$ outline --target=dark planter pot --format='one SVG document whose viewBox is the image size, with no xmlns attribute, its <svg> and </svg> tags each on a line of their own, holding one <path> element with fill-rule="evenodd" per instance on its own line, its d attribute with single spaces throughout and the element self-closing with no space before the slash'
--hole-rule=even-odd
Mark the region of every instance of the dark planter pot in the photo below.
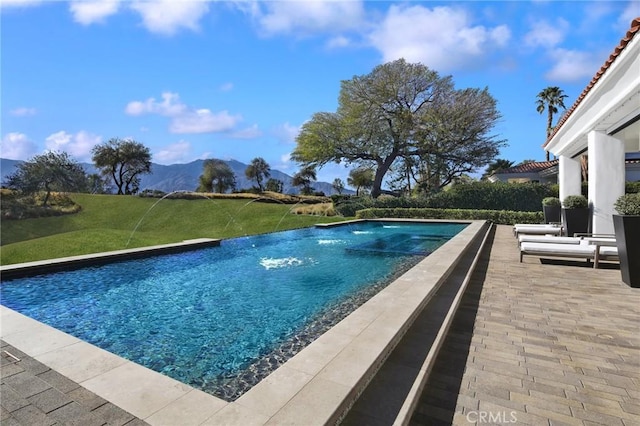
<svg viewBox="0 0 640 426">
<path fill-rule="evenodd" d="M 559 223 L 561 220 L 561 206 L 543 206 L 544 219 L 546 224 L 553 223 Z"/>
<path fill-rule="evenodd" d="M 631 287 L 640 288 L 640 216 L 634 215 L 613 215 L 613 220 L 617 247 L 620 260 L 620 265 L 622 281 Z"/>
<path fill-rule="evenodd" d="M 574 236 L 575 233 L 588 233 L 590 228 L 590 208 L 563 209 L 562 210 L 562 222 L 567 236 Z"/>
</svg>

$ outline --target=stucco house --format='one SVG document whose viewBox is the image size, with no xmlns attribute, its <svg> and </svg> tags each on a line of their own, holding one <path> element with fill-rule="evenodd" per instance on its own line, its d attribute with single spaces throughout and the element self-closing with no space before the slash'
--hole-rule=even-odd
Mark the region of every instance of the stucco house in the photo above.
<svg viewBox="0 0 640 426">
<path fill-rule="evenodd" d="M 521 183 L 531 182 L 548 183 L 557 183 L 558 165 L 558 160 L 538 162 L 530 162 L 497 171 L 487 178 L 491 182 L 498 182 Z"/>
<path fill-rule="evenodd" d="M 581 157 L 586 154 L 588 163 L 588 197 L 592 212 L 592 232 L 600 234 L 610 234 L 614 232 L 612 216 L 615 212 L 613 206 L 616 199 L 625 192 L 625 159 L 627 155 L 633 157 L 640 153 L 640 35 L 640 16 L 631 22 L 630 28 L 575 102 L 563 116 L 542 147 L 558 158 L 558 178 L 560 198 L 581 193 Z"/>
<path fill-rule="evenodd" d="M 559 163 L 558 159 L 553 161 L 531 162 L 514 166 L 510 168 L 497 171 L 487 178 L 492 182 L 501 182 L 518 183 L 535 182 L 553 184 L 558 183 Z M 625 180 L 629 182 L 636 182 L 640 181 L 640 152 L 625 153 Z"/>
</svg>

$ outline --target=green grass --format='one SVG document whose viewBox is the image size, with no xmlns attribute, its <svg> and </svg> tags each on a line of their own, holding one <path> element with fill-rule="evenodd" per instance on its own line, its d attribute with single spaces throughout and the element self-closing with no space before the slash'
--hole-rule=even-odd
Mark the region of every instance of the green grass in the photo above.
<svg viewBox="0 0 640 426">
<path fill-rule="evenodd" d="M 2 265 L 91 253 L 169 243 L 196 238 L 227 238 L 273 232 L 311 226 L 317 223 L 335 222 L 344 219 L 339 217 L 323 217 L 290 214 L 295 205 L 275 203 L 264 203 L 243 199 L 162 200 L 129 196 L 74 194 L 71 198 L 83 207 L 80 213 L 62 216 L 19 220 L 3 220 L 0 225 L 0 261 Z"/>
</svg>

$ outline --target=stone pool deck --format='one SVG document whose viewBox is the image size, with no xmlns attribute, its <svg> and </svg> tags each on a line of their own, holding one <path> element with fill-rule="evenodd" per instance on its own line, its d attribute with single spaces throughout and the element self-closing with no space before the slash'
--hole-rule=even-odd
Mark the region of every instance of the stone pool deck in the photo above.
<svg viewBox="0 0 640 426">
<path fill-rule="evenodd" d="M 409 423 L 417 425 L 520 424 L 545 425 L 640 425 L 640 289 L 632 289 L 621 282 L 619 270 L 614 267 L 595 270 L 575 261 L 542 262 L 532 255 L 519 264 L 517 246 L 510 227 L 498 226 L 473 275 L 459 309 Z M 2 346 L 2 416 L 1 425 L 105 424 L 136 425 L 144 422 L 24 354 L 12 346 Z M 379 425 L 391 424 L 387 403 L 356 405 L 344 423 Z M 194 419 L 163 421 L 148 415 L 152 424 L 192 424 Z M 391 379 L 383 399 L 393 399 L 394 391 Z M 128 392 L 128 389 L 112 389 L 112 392 Z M 308 424 L 318 423 L 310 418 Z"/>
<path fill-rule="evenodd" d="M 484 265 L 475 274 L 411 421 L 412 425 L 524 424 L 531 425 L 592 425 L 623 426 L 640 425 L 640 289 L 629 287 L 622 282 L 617 264 L 595 270 L 580 262 L 543 261 L 534 256 L 526 257 L 522 263 L 518 263 L 518 251 L 510 227 L 499 226 Z"/>
</svg>

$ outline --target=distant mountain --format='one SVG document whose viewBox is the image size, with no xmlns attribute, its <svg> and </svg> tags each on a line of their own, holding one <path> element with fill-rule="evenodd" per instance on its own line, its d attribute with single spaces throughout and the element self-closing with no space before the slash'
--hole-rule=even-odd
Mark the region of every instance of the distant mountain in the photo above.
<svg viewBox="0 0 640 426">
<path fill-rule="evenodd" d="M 140 189 L 154 189 L 166 192 L 179 191 L 194 191 L 198 186 L 198 178 L 202 173 L 204 160 L 196 160 L 190 163 L 182 164 L 163 165 L 152 163 L 151 174 L 142 175 Z M 245 171 L 248 165 L 234 160 L 225 161 L 236 175 L 236 188 L 250 188 L 256 184 L 245 177 Z M 272 169 L 270 177 L 283 182 L 283 194 L 295 194 L 299 193 L 299 187 L 292 186 L 292 177 L 282 172 Z M 0 168 L 2 183 L 7 176 L 15 171 L 15 167 L 22 161 L 6 159 L 0 159 Z M 317 191 L 323 192 L 326 196 L 336 193 L 331 184 L 326 182 L 316 182 L 311 186 Z M 87 173 L 96 173 L 95 167 L 89 163 L 81 163 Z M 346 189 L 343 193 L 354 193 Z"/>
</svg>

